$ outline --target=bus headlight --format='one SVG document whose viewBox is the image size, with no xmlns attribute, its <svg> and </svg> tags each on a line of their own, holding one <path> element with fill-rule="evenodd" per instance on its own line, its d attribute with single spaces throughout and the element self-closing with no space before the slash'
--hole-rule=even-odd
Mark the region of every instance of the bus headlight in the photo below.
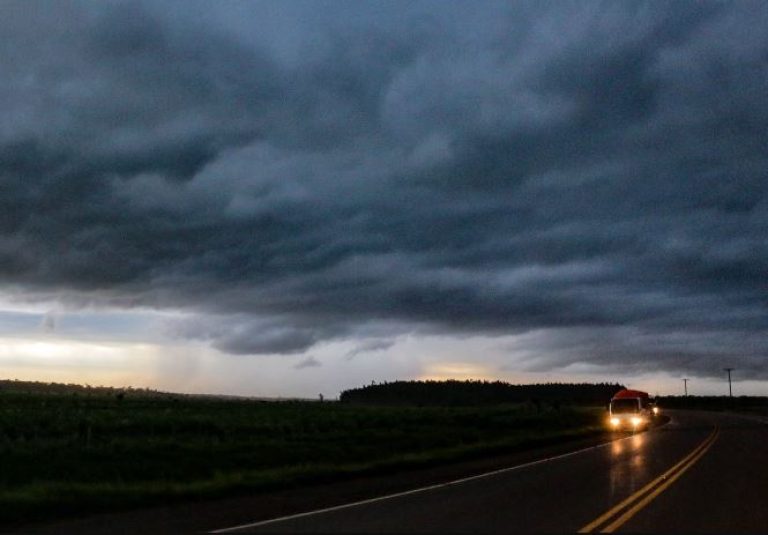
<svg viewBox="0 0 768 535">
<path fill-rule="evenodd" d="M 632 417 L 630 421 L 631 421 L 632 425 L 636 427 L 640 425 L 642 423 L 642 419 L 640 417 L 634 416 L 636 417 Z"/>
<path fill-rule="evenodd" d="M 610 424 L 615 427 L 617 427 L 620 423 L 620 422 L 619 418 L 613 417 L 611 418 L 610 419 Z"/>
</svg>

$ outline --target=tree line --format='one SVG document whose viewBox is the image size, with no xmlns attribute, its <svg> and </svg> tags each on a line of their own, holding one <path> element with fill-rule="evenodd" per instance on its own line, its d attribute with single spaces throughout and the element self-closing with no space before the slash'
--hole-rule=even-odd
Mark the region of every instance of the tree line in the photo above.
<svg viewBox="0 0 768 535">
<path fill-rule="evenodd" d="M 708 410 L 727 410 L 768 413 L 768 397 L 764 396 L 738 396 L 730 397 L 726 395 L 718 396 L 664 396 L 656 399 L 660 407 L 672 409 L 674 408 Z"/>
<path fill-rule="evenodd" d="M 4 379 L 0 379 L 0 393 L 17 394 L 69 395 L 121 396 L 127 394 L 150 397 L 173 396 L 171 394 L 145 388 L 136 388 L 130 387 L 122 388 L 61 383 Z"/>
<path fill-rule="evenodd" d="M 514 403 L 552 404 L 606 405 L 614 394 L 625 387 L 617 383 L 566 383 L 512 384 L 501 381 L 469 380 L 464 381 L 456 380 L 437 381 L 433 380 L 415 380 L 377 383 L 340 392 L 341 403 L 372 405 L 454 406 L 487 405 Z"/>
</svg>

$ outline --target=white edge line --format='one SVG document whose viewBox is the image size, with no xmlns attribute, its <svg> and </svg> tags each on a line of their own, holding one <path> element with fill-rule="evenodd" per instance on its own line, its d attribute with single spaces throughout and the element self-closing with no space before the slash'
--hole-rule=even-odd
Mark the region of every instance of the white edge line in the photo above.
<svg viewBox="0 0 768 535">
<path fill-rule="evenodd" d="M 500 474 L 518 470 L 545 463 L 580 454 L 592 450 L 597 449 L 632 438 L 636 435 L 630 435 L 623 438 L 610 441 L 571 452 L 510 467 L 500 469 L 450 481 L 368 499 L 339 505 L 255 522 L 241 525 L 213 530 L 207 533 L 215 534 L 232 532 L 300 518 L 315 515 L 321 514 L 387 500 L 455 485 Z"/>
</svg>

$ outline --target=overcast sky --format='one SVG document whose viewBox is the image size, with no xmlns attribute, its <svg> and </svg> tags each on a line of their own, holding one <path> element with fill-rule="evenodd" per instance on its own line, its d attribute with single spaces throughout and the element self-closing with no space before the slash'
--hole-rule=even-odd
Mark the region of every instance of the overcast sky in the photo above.
<svg viewBox="0 0 768 535">
<path fill-rule="evenodd" d="M 768 7 L 765 2 L 405 2 L 243 1 L 90 2 L 6 0 L 0 3 L 0 359 L 4 377 L 261 395 L 327 395 L 374 380 L 445 377 L 527 380 L 614 380 L 672 394 L 684 376 L 711 393 L 722 393 L 723 367 L 732 367 L 744 393 L 768 394 Z"/>
</svg>

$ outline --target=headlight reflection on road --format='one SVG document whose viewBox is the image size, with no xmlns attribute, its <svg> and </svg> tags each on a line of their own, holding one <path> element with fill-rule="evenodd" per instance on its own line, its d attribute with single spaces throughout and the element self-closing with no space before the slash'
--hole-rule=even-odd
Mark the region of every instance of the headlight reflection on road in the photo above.
<svg viewBox="0 0 768 535">
<path fill-rule="evenodd" d="M 647 439 L 645 433 L 639 433 L 611 442 L 611 454 L 612 460 L 609 472 L 609 487 L 611 496 L 615 498 L 636 491 L 645 479 L 648 467 L 646 461 L 645 443 Z"/>
<path fill-rule="evenodd" d="M 642 448 L 646 440 L 644 434 L 634 434 L 634 435 L 618 440 L 613 441 L 611 444 L 611 453 L 613 457 L 617 457 L 625 453 L 629 453 L 633 450 L 638 450 Z"/>
<path fill-rule="evenodd" d="M 633 468 L 637 468 L 642 467 L 644 463 L 645 455 L 642 450 L 645 440 L 645 434 L 637 434 L 632 436 L 631 441 L 632 447 L 636 450 L 632 460 L 631 464 Z"/>
</svg>

